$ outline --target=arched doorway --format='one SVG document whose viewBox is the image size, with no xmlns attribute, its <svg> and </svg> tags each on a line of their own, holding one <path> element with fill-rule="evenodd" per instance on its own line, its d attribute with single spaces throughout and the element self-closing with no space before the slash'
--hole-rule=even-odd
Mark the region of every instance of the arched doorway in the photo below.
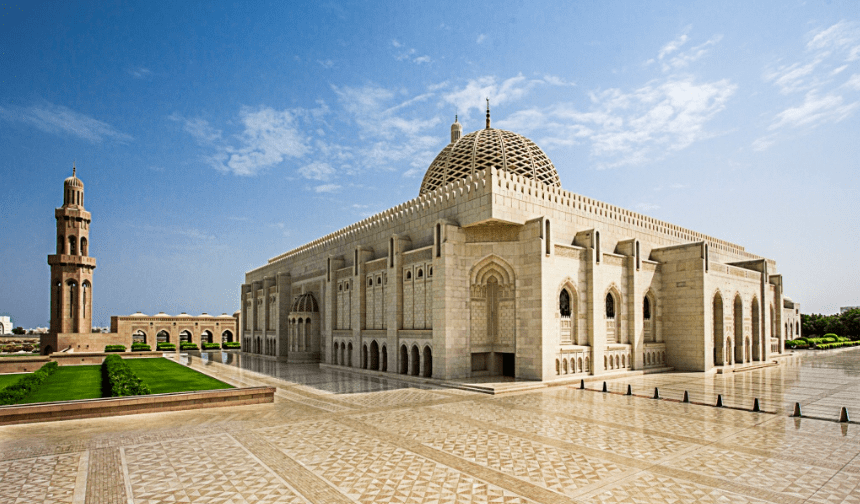
<svg viewBox="0 0 860 504">
<path fill-rule="evenodd" d="M 470 296 L 469 300 L 470 320 L 468 327 L 470 340 L 472 348 L 481 347 L 481 351 L 471 352 L 471 372 L 475 375 L 515 375 L 516 339 L 516 305 L 515 276 L 513 268 L 501 257 L 494 255 L 489 255 L 477 263 L 470 271 Z M 416 372 L 410 367 L 411 372 Z"/>
<path fill-rule="evenodd" d="M 757 298 L 753 298 L 751 308 L 752 330 L 752 347 L 751 351 L 752 355 L 752 360 L 756 361 L 760 361 L 764 359 L 765 342 L 760 327 L 760 313 L 759 304 Z"/>
<path fill-rule="evenodd" d="M 379 370 L 379 346 L 375 340 L 371 342 L 370 349 L 370 370 Z"/>
<path fill-rule="evenodd" d="M 353 367 L 352 357 L 353 351 L 353 347 L 352 342 L 349 342 L 347 347 L 347 351 L 346 362 L 347 367 Z"/>
<path fill-rule="evenodd" d="M 192 342 L 192 335 L 190 331 L 188 330 L 184 330 L 180 332 L 179 339 L 180 344 Z"/>
<path fill-rule="evenodd" d="M 411 350 L 410 361 L 411 375 L 415 376 L 419 376 L 420 368 L 420 357 L 419 350 L 417 345 L 413 345 Z"/>
<path fill-rule="evenodd" d="M 233 336 L 231 331 L 227 330 L 226 330 L 222 332 L 221 339 L 222 343 L 231 343 L 233 340 Z"/>
<path fill-rule="evenodd" d="M 407 374 L 408 368 L 408 351 L 406 345 L 402 345 L 400 348 L 399 371 L 399 374 Z"/>
<path fill-rule="evenodd" d="M 361 348 L 361 363 L 360 367 L 363 369 L 367 369 L 368 367 L 368 351 L 367 344 L 363 344 Z"/>
<path fill-rule="evenodd" d="M 157 333 L 157 343 L 169 343 L 170 341 L 170 336 L 168 332 L 164 330 L 162 330 Z"/>
<path fill-rule="evenodd" d="M 734 322 L 734 340 L 735 344 L 734 353 L 735 351 L 734 359 L 735 363 L 742 364 L 746 362 L 744 352 L 743 318 L 743 303 L 740 295 L 737 295 L 734 300 L 733 314 Z"/>
<path fill-rule="evenodd" d="M 139 343 L 146 344 L 147 337 L 145 332 L 141 330 L 138 330 L 132 334 L 132 342 L 135 343 Z"/>
<path fill-rule="evenodd" d="M 51 345 L 46 345 L 45 349 L 44 347 L 44 351 L 43 355 L 49 355 L 53 353 L 53 349 Z"/>
<path fill-rule="evenodd" d="M 429 346 L 425 346 L 423 352 L 423 365 L 422 376 L 428 378 L 432 377 L 432 352 Z"/>
<path fill-rule="evenodd" d="M 714 352 L 713 350 L 714 365 L 719 366 L 725 365 L 725 353 L 724 346 L 725 338 L 723 326 L 724 318 L 722 296 L 717 292 L 714 297 L 712 305 L 713 325 L 713 332 Z"/>
<path fill-rule="evenodd" d="M 384 344 L 382 347 L 381 354 L 381 371 L 386 372 L 387 372 L 387 362 L 388 364 L 387 348 Z"/>
<path fill-rule="evenodd" d="M 201 343 L 213 343 L 213 335 L 211 331 L 207 330 L 205 330 L 201 335 Z"/>
</svg>

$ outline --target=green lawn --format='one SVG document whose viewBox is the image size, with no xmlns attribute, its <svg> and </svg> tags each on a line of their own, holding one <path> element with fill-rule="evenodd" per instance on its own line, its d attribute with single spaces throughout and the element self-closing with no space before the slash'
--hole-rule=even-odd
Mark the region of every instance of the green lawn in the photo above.
<svg viewBox="0 0 860 504">
<path fill-rule="evenodd" d="M 166 358 L 140 358 L 125 360 L 134 373 L 149 386 L 153 394 L 175 392 L 221 389 L 233 388 L 232 386 L 191 369 Z"/>
<path fill-rule="evenodd" d="M 6 374 L 0 375 L 0 390 L 16 382 L 27 374 L 30 373 L 21 373 L 19 374 Z"/>
<path fill-rule="evenodd" d="M 101 365 L 85 365 L 83 366 L 67 366 L 61 367 L 40 386 L 22 401 L 22 404 L 97 398 L 102 398 L 102 382 Z"/>
</svg>

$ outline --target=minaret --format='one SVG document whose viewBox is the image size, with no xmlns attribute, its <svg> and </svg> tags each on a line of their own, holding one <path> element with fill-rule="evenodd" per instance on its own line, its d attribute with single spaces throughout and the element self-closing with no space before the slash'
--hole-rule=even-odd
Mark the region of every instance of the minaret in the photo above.
<svg viewBox="0 0 860 504">
<path fill-rule="evenodd" d="M 81 180 L 76 177 L 76 169 L 73 165 L 73 175 L 65 180 L 63 206 L 54 210 L 57 223 L 57 253 L 48 256 L 51 279 L 51 297 L 50 334 L 68 333 L 90 333 L 92 328 L 92 283 L 93 271 L 96 266 L 96 260 L 88 255 L 91 214 L 84 209 L 84 186 Z"/>
<path fill-rule="evenodd" d="M 455 122 L 451 126 L 451 143 L 457 142 L 462 136 L 462 125 L 458 121 L 457 115 L 455 115 Z"/>
</svg>

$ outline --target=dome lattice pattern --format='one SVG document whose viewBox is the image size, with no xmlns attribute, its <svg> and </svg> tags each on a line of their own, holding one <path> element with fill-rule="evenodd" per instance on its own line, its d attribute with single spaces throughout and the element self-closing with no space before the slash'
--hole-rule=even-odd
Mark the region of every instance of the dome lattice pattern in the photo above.
<svg viewBox="0 0 860 504">
<path fill-rule="evenodd" d="M 488 128 L 470 133 L 445 147 L 430 165 L 423 180 L 419 194 L 424 194 L 448 183 L 463 179 L 476 172 L 493 166 L 500 170 L 504 170 L 538 180 L 548 185 L 561 186 L 557 171 L 547 155 L 530 139 L 510 131 Z"/>
<path fill-rule="evenodd" d="M 311 293 L 306 293 L 298 296 L 292 305 L 291 312 L 295 313 L 300 312 L 319 312 L 317 301 Z"/>
</svg>

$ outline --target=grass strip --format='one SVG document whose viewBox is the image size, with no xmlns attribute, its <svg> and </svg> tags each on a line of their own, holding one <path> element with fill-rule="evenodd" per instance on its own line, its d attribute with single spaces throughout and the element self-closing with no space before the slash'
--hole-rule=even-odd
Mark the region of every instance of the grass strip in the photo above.
<svg viewBox="0 0 860 504">
<path fill-rule="evenodd" d="M 60 367 L 39 387 L 22 400 L 19 404 L 27 404 L 44 402 L 65 401 L 81 399 L 102 398 L 102 374 L 100 365 L 80 365 L 78 366 L 66 366 Z"/>
<path fill-rule="evenodd" d="M 0 390 L 0 405 L 7 405 L 19 403 L 35 390 L 37 390 L 50 376 L 57 371 L 59 365 L 55 362 L 48 362 L 35 372 L 23 376 L 15 382 L 6 386 L 4 389 Z"/>
<path fill-rule="evenodd" d="M 142 358 L 138 359 L 126 359 L 127 363 L 132 370 L 151 390 L 153 394 L 205 390 L 228 389 L 233 387 L 219 380 L 210 377 L 166 358 Z"/>
<path fill-rule="evenodd" d="M 0 375 L 0 390 L 1 390 L 12 384 L 16 382 L 23 377 L 31 373 L 25 374 L 8 374 Z"/>
</svg>

